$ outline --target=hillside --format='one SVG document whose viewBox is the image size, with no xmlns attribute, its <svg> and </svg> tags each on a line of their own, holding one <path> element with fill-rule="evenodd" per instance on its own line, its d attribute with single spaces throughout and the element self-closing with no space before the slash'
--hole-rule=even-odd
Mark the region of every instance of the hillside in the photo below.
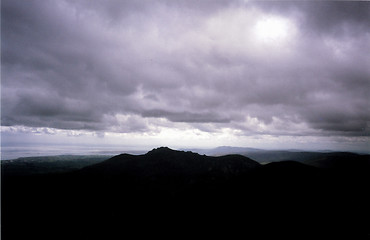
<svg viewBox="0 0 370 240">
<path fill-rule="evenodd" d="M 138 237 L 156 237 L 169 238 L 198 236 L 207 237 L 216 237 L 257 236 L 261 237 L 292 236 L 298 237 L 307 236 L 315 237 L 322 236 L 363 236 L 367 234 L 367 226 L 363 219 L 367 216 L 367 205 L 369 198 L 367 192 L 369 175 L 351 171 L 347 173 L 326 170 L 296 162 L 286 161 L 261 165 L 246 157 L 239 155 L 212 157 L 190 152 L 177 151 L 166 148 L 159 148 L 142 155 L 122 154 L 96 164 L 68 173 L 14 176 L 6 173 L 2 178 L 2 225 L 3 239 L 21 239 L 35 237 L 39 239 L 80 239 L 124 237 L 133 234 Z"/>
<path fill-rule="evenodd" d="M 370 168 L 370 155 L 362 155 L 353 153 L 345 152 L 340 152 L 342 153 L 336 152 L 338 153 L 326 153 L 310 159 L 305 160 L 304 163 L 310 165 L 320 168 L 331 169 L 336 169 L 360 171 L 368 171 Z"/>
</svg>

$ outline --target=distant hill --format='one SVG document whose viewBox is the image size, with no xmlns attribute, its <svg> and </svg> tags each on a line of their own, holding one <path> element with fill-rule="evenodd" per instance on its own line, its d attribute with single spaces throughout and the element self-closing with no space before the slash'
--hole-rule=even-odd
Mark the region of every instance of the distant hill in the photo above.
<svg viewBox="0 0 370 240">
<path fill-rule="evenodd" d="M 55 173 L 68 172 L 80 169 L 84 167 L 98 163 L 108 159 L 113 156 L 97 155 L 60 155 L 58 156 L 52 156 L 30 157 L 19 158 L 14 160 L 5 160 L 1 161 L 1 170 L 3 174 L 14 175 L 23 175 L 36 174 Z"/>
<path fill-rule="evenodd" d="M 301 152 L 297 151 L 269 150 L 262 150 L 264 151 L 254 152 L 248 152 L 242 153 L 243 155 L 248 156 L 253 159 L 261 163 L 265 163 L 283 161 L 294 161 L 303 162 L 307 160 L 314 159 L 320 157 L 320 156 L 325 153 L 317 152 Z"/>
<path fill-rule="evenodd" d="M 270 150 L 242 147 L 238 147 L 222 146 L 217 148 L 209 149 L 194 149 L 194 151 L 201 154 L 205 154 L 211 156 L 220 156 L 230 154 L 237 154 L 245 156 L 251 159 L 260 163 L 264 164 L 272 162 L 289 161 L 294 161 L 303 163 L 314 166 L 321 167 L 328 167 L 328 165 L 324 166 L 325 164 L 320 161 L 329 158 L 333 160 L 336 159 L 360 159 L 369 158 L 370 156 L 369 154 L 359 154 L 347 152 L 321 151 L 311 151 L 289 150 Z"/>
<path fill-rule="evenodd" d="M 36 237 L 40 239 L 95 239 L 123 238 L 129 236 L 173 239 L 179 237 L 189 237 L 198 236 L 210 238 L 221 237 L 230 238 L 243 237 L 260 238 L 289 236 L 298 239 L 305 237 L 315 238 L 324 237 L 328 239 L 335 237 L 344 237 L 351 239 L 368 236 L 367 214 L 369 198 L 368 194 L 369 168 L 360 161 L 351 161 L 355 155 L 342 154 L 343 160 L 328 157 L 323 159 L 325 164 L 320 168 L 300 162 L 290 161 L 273 162 L 262 165 L 247 157 L 239 155 L 231 155 L 212 157 L 191 152 L 178 151 L 162 147 L 141 155 L 122 154 L 77 170 L 61 173 L 18 175 L 2 174 L 2 239 L 23 239 Z M 326 166 L 343 166 L 347 164 L 353 170 L 347 171 Z M 354 167 L 358 162 L 360 167 Z"/>
<path fill-rule="evenodd" d="M 255 148 L 241 147 L 222 146 L 220 146 L 215 148 L 206 150 L 197 150 L 200 151 L 202 153 L 212 156 L 219 156 L 233 154 L 240 154 L 252 152 L 258 152 L 263 151 L 265 150 Z"/>
</svg>

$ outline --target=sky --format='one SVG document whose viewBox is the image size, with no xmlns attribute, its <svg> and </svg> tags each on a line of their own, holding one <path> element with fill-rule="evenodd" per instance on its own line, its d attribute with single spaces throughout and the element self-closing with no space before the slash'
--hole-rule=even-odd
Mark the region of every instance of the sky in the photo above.
<svg viewBox="0 0 370 240">
<path fill-rule="evenodd" d="M 223 145 L 266 148 L 331 149 L 361 151 L 370 151 L 370 2 L 230 1 L 171 1 L 112 0 L 102 1 L 76 0 L 42 1 L 2 0 L 1 19 L 1 145 L 34 143 L 45 144 L 118 144 L 124 146 L 214 147 Z"/>
</svg>

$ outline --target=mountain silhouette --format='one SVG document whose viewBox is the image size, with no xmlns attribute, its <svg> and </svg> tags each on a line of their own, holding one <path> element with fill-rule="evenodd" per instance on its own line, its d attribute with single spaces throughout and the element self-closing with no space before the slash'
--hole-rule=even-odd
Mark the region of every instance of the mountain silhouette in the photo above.
<svg viewBox="0 0 370 240">
<path fill-rule="evenodd" d="M 346 236 L 354 238 L 368 235 L 366 218 L 368 209 L 368 174 L 364 171 L 336 171 L 332 169 L 320 168 L 293 161 L 273 162 L 264 166 L 242 155 L 230 155 L 213 157 L 161 147 L 142 155 L 123 154 L 69 173 L 32 174 L 19 176 L 6 173 L 2 174 L 2 239 L 22 239 L 36 237 L 40 239 L 98 239 L 121 238 L 130 236 L 171 238 L 200 236 L 209 238 L 218 237 L 232 238 L 239 236 L 267 237 L 292 236 L 296 238 Z"/>
<path fill-rule="evenodd" d="M 163 176 L 186 177 L 186 176 L 235 177 L 258 167 L 260 167 L 260 164 L 246 157 L 239 155 L 229 155 L 218 157 L 211 157 L 191 152 L 178 151 L 170 149 L 166 147 L 159 147 L 161 148 L 154 149 L 143 155 L 138 155 L 122 154 L 100 163 L 85 168 L 80 171 L 86 174 L 90 173 L 99 174 L 132 176 L 146 178 L 151 178 Z"/>
</svg>

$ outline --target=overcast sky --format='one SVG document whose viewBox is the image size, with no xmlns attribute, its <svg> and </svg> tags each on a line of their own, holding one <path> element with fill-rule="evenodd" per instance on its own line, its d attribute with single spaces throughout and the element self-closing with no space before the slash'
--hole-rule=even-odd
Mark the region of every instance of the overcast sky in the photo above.
<svg viewBox="0 0 370 240">
<path fill-rule="evenodd" d="M 2 142 L 38 141 L 139 144 L 151 145 L 200 146 L 235 145 L 239 146 L 299 148 L 327 148 L 370 149 L 370 2 L 281 2 L 227 1 L 161 1 L 115 0 L 105 1 L 73 0 L 45 1 L 2 0 L 1 19 L 2 28 L 1 41 L 2 62 L 1 103 Z"/>
</svg>

